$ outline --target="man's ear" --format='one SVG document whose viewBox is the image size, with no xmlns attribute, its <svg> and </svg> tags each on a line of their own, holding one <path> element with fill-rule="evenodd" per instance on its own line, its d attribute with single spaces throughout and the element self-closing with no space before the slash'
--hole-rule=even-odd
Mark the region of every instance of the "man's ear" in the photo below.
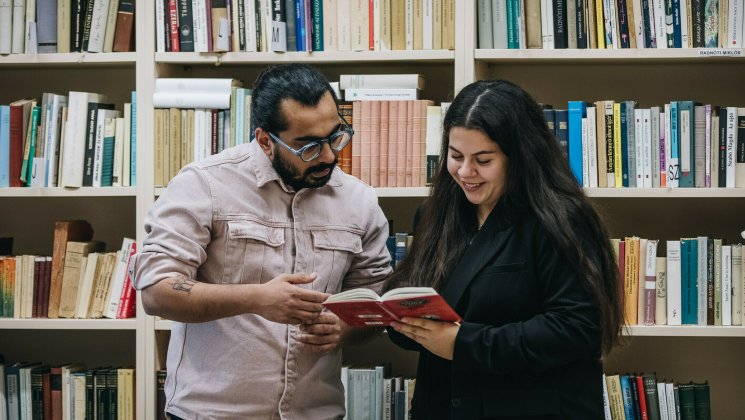
<svg viewBox="0 0 745 420">
<path fill-rule="evenodd" d="M 271 159 L 273 158 L 273 151 L 274 149 L 272 145 L 272 141 L 269 136 L 268 132 L 265 131 L 261 128 L 256 128 L 254 134 L 255 141 L 257 141 L 259 145 L 266 155 Z"/>
</svg>

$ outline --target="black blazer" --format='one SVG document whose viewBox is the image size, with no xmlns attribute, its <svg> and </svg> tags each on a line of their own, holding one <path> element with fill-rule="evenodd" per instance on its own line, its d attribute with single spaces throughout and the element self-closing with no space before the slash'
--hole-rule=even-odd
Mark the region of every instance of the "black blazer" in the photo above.
<svg viewBox="0 0 745 420">
<path fill-rule="evenodd" d="M 508 216 L 499 204 L 472 240 L 441 293 L 450 304 L 464 319 L 456 338 L 453 361 L 448 361 L 434 355 L 413 341 L 389 328 L 389 336 L 399 346 L 420 352 L 412 411 L 414 419 L 603 419 L 601 345 L 598 310 L 590 295 L 581 285 L 577 273 L 556 248 L 546 231 L 532 215 Z"/>
</svg>

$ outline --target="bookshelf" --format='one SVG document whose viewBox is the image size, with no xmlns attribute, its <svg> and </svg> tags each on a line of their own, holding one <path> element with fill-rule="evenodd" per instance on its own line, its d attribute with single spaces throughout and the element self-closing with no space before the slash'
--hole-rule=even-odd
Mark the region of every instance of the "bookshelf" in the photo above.
<svg viewBox="0 0 745 420">
<path fill-rule="evenodd" d="M 476 48 L 476 0 L 455 2 L 455 50 L 363 52 L 267 53 L 168 53 L 155 51 L 155 13 L 152 3 L 138 0 L 136 17 L 137 53 L 0 55 L 0 104 L 47 91 L 60 93 L 77 90 L 106 93 L 117 105 L 128 101 L 131 90 L 137 90 L 137 186 L 125 188 L 46 188 L 0 189 L 0 227 L 9 226 L 18 253 L 51 253 L 53 220 L 85 218 L 92 223 L 97 237 L 115 248 L 124 236 L 144 240 L 143 218 L 163 189 L 154 187 L 154 166 L 151 140 L 154 136 L 152 95 L 157 77 L 234 77 L 248 87 L 267 63 L 302 62 L 317 65 L 331 81 L 343 73 L 422 73 L 427 81 L 422 97 L 440 102 L 451 100 L 460 88 L 473 81 L 488 78 L 506 78 L 523 86 L 541 102 L 559 104 L 571 99 L 636 99 L 641 106 L 658 105 L 681 96 L 707 103 L 745 105 L 745 49 L 729 55 L 710 55 L 699 49 L 585 50 L 482 50 Z M 134 365 L 137 370 L 136 419 L 155 419 L 155 371 L 162 367 L 171 322 L 147 316 L 138 304 L 136 320 L 0 320 L 0 351 L 8 360 L 39 359 L 54 363 L 84 359 L 88 363 Z M 745 327 L 631 326 L 626 331 L 628 345 L 614 352 L 607 361 L 607 371 L 654 370 L 660 377 L 711 381 L 713 417 L 732 420 L 745 411 L 745 402 L 738 394 L 745 386 L 745 365 L 739 363 L 745 342 Z M 701 233 L 737 243 L 745 209 L 745 189 L 587 189 L 589 195 L 603 214 L 613 237 L 635 234 L 663 240 Z M 379 337 L 364 347 L 345 351 L 345 361 L 362 365 L 378 363 L 381 357 L 394 362 L 394 373 L 414 375 L 416 357 L 393 346 L 386 337 Z M 415 207 L 428 193 L 428 188 L 378 188 L 377 193 L 384 212 L 395 221 L 395 230 L 409 230 Z"/>
<path fill-rule="evenodd" d="M 702 49 L 698 48 L 652 49 L 522 49 L 518 50 L 477 49 L 477 29 L 467 37 L 465 68 L 469 81 L 502 78 L 515 82 L 530 92 L 538 102 L 566 107 L 568 100 L 636 100 L 640 107 L 658 106 L 673 100 L 691 99 L 704 103 L 738 106 L 745 106 L 745 84 L 741 75 L 745 68 L 743 49 Z M 702 382 L 707 379 L 711 387 L 712 418 L 733 419 L 741 417 L 745 406 L 738 394 L 745 384 L 739 355 L 745 345 L 745 326 L 653 326 L 633 325 L 625 327 L 626 345 L 613 351 L 605 361 L 605 371 L 609 373 L 656 372 L 657 378 Z M 729 243 L 741 243 L 742 215 L 745 208 L 745 192 L 740 188 L 679 188 L 675 189 L 589 188 L 585 190 L 601 213 L 613 238 L 635 235 L 660 240 L 659 256 L 663 256 L 664 242 L 685 236 L 704 235 L 723 239 Z M 477 1 L 466 1 L 463 8 L 466 21 L 476 23 Z"/>
</svg>

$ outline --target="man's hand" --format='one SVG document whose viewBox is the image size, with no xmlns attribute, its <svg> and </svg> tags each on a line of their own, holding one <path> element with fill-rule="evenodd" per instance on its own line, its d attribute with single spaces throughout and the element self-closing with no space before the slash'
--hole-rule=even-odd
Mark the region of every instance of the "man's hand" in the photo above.
<svg viewBox="0 0 745 420">
<path fill-rule="evenodd" d="M 432 353 L 446 360 L 452 360 L 454 351 L 455 338 L 461 325 L 455 323 L 436 321 L 426 319 L 405 317 L 400 322 L 395 322 L 390 325 L 398 332 L 401 333 L 420 344 Z"/>
<path fill-rule="evenodd" d="M 342 334 L 342 321 L 333 313 L 325 311 L 312 321 L 307 322 L 300 326 L 301 334 L 298 340 L 308 349 L 313 352 L 320 353 L 326 353 L 340 346 Z"/>
<path fill-rule="evenodd" d="M 301 288 L 295 285 L 310 283 L 316 279 L 316 273 L 308 275 L 302 274 L 283 274 L 276 277 L 259 288 L 260 294 L 257 300 L 258 304 L 254 312 L 268 320 L 275 322 L 287 324 L 302 324 L 316 319 L 324 308 L 321 303 L 325 301 L 329 294 Z"/>
</svg>

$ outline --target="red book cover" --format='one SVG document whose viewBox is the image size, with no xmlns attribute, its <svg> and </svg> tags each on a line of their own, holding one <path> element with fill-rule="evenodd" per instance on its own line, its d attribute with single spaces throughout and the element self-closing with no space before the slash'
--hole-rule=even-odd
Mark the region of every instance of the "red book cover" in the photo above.
<svg viewBox="0 0 745 420">
<path fill-rule="evenodd" d="M 639 403 L 640 408 L 641 420 L 648 420 L 649 418 L 647 410 L 646 395 L 644 390 L 643 377 L 640 375 L 635 377 L 637 384 L 637 391 Z"/>
<path fill-rule="evenodd" d="M 415 317 L 439 320 L 449 322 L 458 322 L 462 319 L 434 289 L 427 287 L 407 287 L 392 290 L 380 296 L 370 289 L 354 289 L 331 296 L 323 305 L 338 316 L 350 326 L 362 327 L 367 326 L 385 326 L 404 317 Z"/>
<path fill-rule="evenodd" d="M 129 271 L 132 260 L 132 256 L 136 253 L 137 246 L 135 241 L 132 245 L 125 273 L 125 280 L 123 285 L 123 289 L 120 295 L 120 299 L 116 319 L 125 319 L 134 317 L 135 297 L 136 292 L 132 286 L 131 276 Z"/>
<path fill-rule="evenodd" d="M 62 411 L 62 367 L 52 367 L 50 370 L 50 389 L 51 405 L 50 403 L 51 411 L 50 415 L 51 420 L 62 420 L 63 416 Z"/>
</svg>

